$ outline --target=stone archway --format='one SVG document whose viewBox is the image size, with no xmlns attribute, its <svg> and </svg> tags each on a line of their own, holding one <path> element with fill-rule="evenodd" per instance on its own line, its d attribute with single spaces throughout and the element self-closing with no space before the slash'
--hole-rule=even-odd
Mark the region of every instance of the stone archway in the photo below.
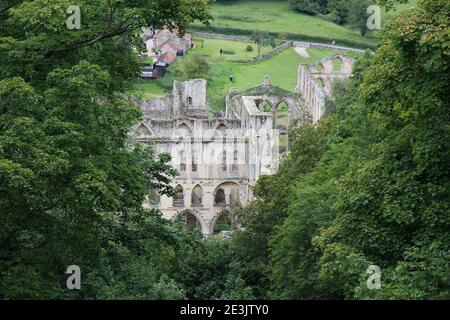
<svg viewBox="0 0 450 320">
<path fill-rule="evenodd" d="M 282 99 L 277 102 L 274 109 L 273 118 L 274 129 L 278 130 L 278 135 L 279 139 L 278 143 L 279 151 L 282 153 L 287 152 L 289 143 L 288 135 L 292 117 L 291 114 L 292 107 L 283 99 Z"/>
<path fill-rule="evenodd" d="M 240 187 L 238 183 L 232 182 L 223 182 L 215 188 L 215 190 L 213 194 L 214 198 L 214 207 L 229 207 L 240 202 Z"/>
<path fill-rule="evenodd" d="M 205 224 L 204 220 L 202 218 L 198 213 L 198 212 L 191 210 L 185 210 L 181 212 L 180 212 L 176 215 L 175 219 L 179 219 L 184 223 L 185 227 L 188 232 L 194 232 L 192 231 L 197 230 L 199 231 L 203 234 L 208 234 L 208 229 Z"/>
<path fill-rule="evenodd" d="M 147 139 L 151 138 L 155 135 L 154 132 L 151 127 L 144 123 L 139 124 L 136 129 L 134 134 L 137 139 Z"/>
<path fill-rule="evenodd" d="M 231 232 L 236 230 L 237 229 L 237 225 L 236 220 L 234 215 L 230 210 L 224 209 L 212 220 L 210 229 L 212 234 L 216 235 L 221 233 L 222 232 Z"/>
<path fill-rule="evenodd" d="M 184 139 L 192 136 L 192 130 L 190 126 L 185 122 L 183 122 L 177 126 L 172 135 L 173 138 L 178 139 Z"/>
</svg>

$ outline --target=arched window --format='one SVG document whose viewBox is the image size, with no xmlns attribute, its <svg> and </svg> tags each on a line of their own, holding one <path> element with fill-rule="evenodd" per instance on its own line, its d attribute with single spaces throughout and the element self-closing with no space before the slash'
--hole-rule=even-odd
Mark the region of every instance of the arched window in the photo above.
<svg viewBox="0 0 450 320">
<path fill-rule="evenodd" d="M 223 210 L 219 215 L 215 221 L 213 228 L 213 232 L 214 234 L 218 234 L 225 231 L 232 231 L 236 229 L 236 226 L 233 215 L 227 210 Z"/>
<path fill-rule="evenodd" d="M 178 127 L 174 132 L 174 137 L 179 138 L 183 138 L 192 136 L 191 135 L 191 130 L 187 124 L 186 123 L 182 123 L 182 124 L 178 126 Z"/>
<path fill-rule="evenodd" d="M 321 72 L 320 73 L 324 72 L 324 68 L 325 69 L 323 64 L 322 63 L 318 63 L 320 64 L 317 64 L 316 68 L 317 72 Z"/>
<path fill-rule="evenodd" d="M 342 58 L 338 57 L 335 60 L 334 58 L 333 65 L 333 72 L 341 72 L 343 68 L 343 62 Z"/>
<path fill-rule="evenodd" d="M 193 104 L 193 100 L 192 97 L 187 97 L 187 102 L 190 106 L 191 105 Z"/>
<path fill-rule="evenodd" d="M 233 205 L 238 204 L 240 200 L 239 191 L 239 185 L 233 182 L 227 182 L 223 183 L 217 187 L 214 193 L 214 202 L 215 206 L 221 207 L 222 206 Z M 227 196 L 228 194 L 229 198 L 227 200 Z"/>
<path fill-rule="evenodd" d="M 185 172 L 186 170 L 186 155 L 184 150 L 181 150 L 180 153 L 180 172 Z"/>
<path fill-rule="evenodd" d="M 148 196 L 148 201 L 151 206 L 159 206 L 160 204 L 160 195 L 158 191 L 158 190 L 155 189 L 151 191 L 149 197 Z"/>
<path fill-rule="evenodd" d="M 288 142 L 289 118 L 289 106 L 284 100 L 277 105 L 276 109 L 276 113 L 274 121 L 275 130 L 276 128 L 279 132 L 279 144 L 280 152 L 286 151 L 288 146 Z"/>
<path fill-rule="evenodd" d="M 237 172 L 239 171 L 238 167 L 239 163 L 239 156 L 236 143 L 235 142 L 234 149 L 234 154 L 232 168 L 232 172 Z"/>
<path fill-rule="evenodd" d="M 316 81 L 317 85 L 321 88 L 324 88 L 325 87 L 324 80 L 320 78 L 317 78 Z"/>
<path fill-rule="evenodd" d="M 203 202 L 203 190 L 201 186 L 199 185 L 197 185 L 193 190 L 192 192 L 191 201 L 192 206 L 196 207 L 201 206 L 202 206 Z"/>
<path fill-rule="evenodd" d="M 263 105 L 263 107 L 262 111 L 267 113 L 271 113 L 272 111 L 272 107 L 268 101 L 265 101 Z"/>
<path fill-rule="evenodd" d="M 175 194 L 173 198 L 173 206 L 176 207 L 184 207 L 184 190 L 182 186 L 180 185 L 178 185 L 175 189 Z"/>
<path fill-rule="evenodd" d="M 195 149 L 195 146 L 193 145 L 191 150 L 192 154 L 192 172 L 197 172 L 198 170 L 198 158 L 197 153 Z"/>
<path fill-rule="evenodd" d="M 224 189 L 220 188 L 216 190 L 214 201 L 216 206 L 226 206 L 226 198 Z"/>
<path fill-rule="evenodd" d="M 217 141 L 222 143 L 222 145 L 217 145 L 218 156 L 220 157 L 219 162 L 220 160 L 220 169 L 223 173 L 227 171 L 227 154 L 226 149 L 227 137 L 228 129 L 223 123 L 216 128 L 215 135 Z"/>
<path fill-rule="evenodd" d="M 142 124 L 136 129 L 135 133 L 137 138 L 144 138 L 151 137 L 153 135 L 151 131 L 143 124 Z"/>
<path fill-rule="evenodd" d="M 221 137 L 226 137 L 228 128 L 223 124 L 220 125 L 216 128 L 215 135 Z"/>
<path fill-rule="evenodd" d="M 191 211 L 187 210 L 178 215 L 178 219 L 180 219 L 181 218 L 184 224 L 187 231 L 191 232 L 195 230 L 200 230 L 198 231 L 202 232 L 202 227 L 201 222 L 197 218 Z"/>
<path fill-rule="evenodd" d="M 227 170 L 227 151 L 225 145 L 222 151 L 221 169 L 222 172 L 226 172 Z"/>
</svg>

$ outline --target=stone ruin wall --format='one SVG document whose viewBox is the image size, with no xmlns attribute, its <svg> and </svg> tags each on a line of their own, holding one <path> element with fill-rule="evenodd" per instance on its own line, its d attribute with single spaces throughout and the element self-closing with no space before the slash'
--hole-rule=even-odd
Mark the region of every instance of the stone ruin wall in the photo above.
<svg viewBox="0 0 450 320">
<path fill-rule="evenodd" d="M 313 123 L 317 123 L 324 114 L 326 99 L 331 96 L 333 81 L 337 79 L 344 79 L 348 78 L 352 75 L 352 71 L 354 60 L 345 56 L 340 55 L 336 55 L 332 57 L 322 59 L 315 63 L 310 65 L 303 65 L 299 67 L 298 74 L 298 83 L 296 91 L 305 101 L 312 117 Z M 334 63 L 339 59 L 341 63 L 341 70 L 337 71 L 334 71 Z"/>
</svg>

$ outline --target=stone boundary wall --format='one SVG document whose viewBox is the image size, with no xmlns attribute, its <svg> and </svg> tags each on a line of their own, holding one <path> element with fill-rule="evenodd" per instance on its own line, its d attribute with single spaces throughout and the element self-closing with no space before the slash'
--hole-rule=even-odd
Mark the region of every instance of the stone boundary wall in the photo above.
<svg viewBox="0 0 450 320">
<path fill-rule="evenodd" d="M 326 49 L 330 49 L 338 51 L 348 52 L 365 53 L 365 51 L 360 49 L 356 49 L 352 48 L 339 46 L 326 44 L 316 43 L 307 42 L 293 41 L 293 46 L 295 47 L 306 48 Z"/>
<path fill-rule="evenodd" d="M 322 49 L 329 49 L 340 52 L 346 52 L 365 53 L 365 50 L 328 44 L 309 42 L 295 41 L 289 40 L 276 48 L 265 54 L 253 58 L 254 61 L 262 61 L 268 59 L 281 52 L 291 47 L 309 48 Z M 195 38 L 196 37 L 208 39 L 216 39 L 229 40 L 241 42 L 251 42 L 251 39 L 249 37 L 233 35 L 220 34 L 216 34 L 204 32 L 196 32 L 193 34 Z"/>
<path fill-rule="evenodd" d="M 270 51 L 264 54 L 253 58 L 254 61 L 259 61 L 266 60 L 273 57 L 275 55 L 293 46 L 293 42 L 292 41 L 288 41 Z"/>
<path fill-rule="evenodd" d="M 196 32 L 192 34 L 194 35 L 192 36 L 201 38 L 210 39 L 216 39 L 229 40 L 241 42 L 251 42 L 250 38 L 249 37 L 233 35 L 219 34 L 215 34 L 203 32 Z"/>
</svg>

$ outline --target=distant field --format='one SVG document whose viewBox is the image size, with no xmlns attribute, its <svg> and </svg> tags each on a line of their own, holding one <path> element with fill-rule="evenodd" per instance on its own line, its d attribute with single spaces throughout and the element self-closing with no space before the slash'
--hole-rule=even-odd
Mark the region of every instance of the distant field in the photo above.
<svg viewBox="0 0 450 320">
<path fill-rule="evenodd" d="M 214 19 L 211 23 L 211 27 L 205 28 L 198 25 L 192 25 L 194 31 L 200 27 L 204 31 L 215 33 L 238 34 L 243 34 L 248 35 L 257 30 L 274 33 L 280 38 L 286 38 L 316 42 L 329 43 L 336 39 L 336 44 L 346 45 L 354 47 L 372 47 L 376 46 L 376 33 L 372 34 L 372 37 L 362 37 L 358 30 L 336 24 L 319 17 L 299 13 L 291 9 L 288 0 L 244 0 L 232 1 L 216 2 L 213 6 L 212 11 Z M 408 4 L 396 5 L 396 10 L 392 10 L 388 12 L 382 9 L 382 24 L 385 25 L 396 16 L 402 12 L 415 6 L 418 0 L 411 0 Z"/>
<path fill-rule="evenodd" d="M 375 44 L 375 40 L 362 37 L 357 29 L 350 29 L 316 17 L 299 13 L 291 9 L 288 0 L 241 0 L 237 1 L 216 2 L 213 7 L 212 11 L 214 19 L 211 23 L 212 27 L 223 28 L 229 28 L 247 30 L 258 30 L 285 34 L 289 33 L 311 37 L 320 37 L 326 39 L 330 42 L 334 39 L 337 40 L 343 39 L 367 44 L 371 45 Z"/>
<path fill-rule="evenodd" d="M 258 55 L 257 46 L 253 43 L 247 42 L 230 41 L 218 39 L 208 39 L 194 38 L 194 42 L 196 47 L 195 51 L 207 56 L 211 58 L 220 58 L 220 50 L 223 49 L 225 53 L 224 55 L 224 59 L 229 61 L 234 60 L 248 60 Z M 263 54 L 273 49 L 268 46 L 262 47 L 261 54 Z M 249 52 L 246 50 L 248 45 L 249 46 L 253 47 L 253 51 Z"/>
</svg>

